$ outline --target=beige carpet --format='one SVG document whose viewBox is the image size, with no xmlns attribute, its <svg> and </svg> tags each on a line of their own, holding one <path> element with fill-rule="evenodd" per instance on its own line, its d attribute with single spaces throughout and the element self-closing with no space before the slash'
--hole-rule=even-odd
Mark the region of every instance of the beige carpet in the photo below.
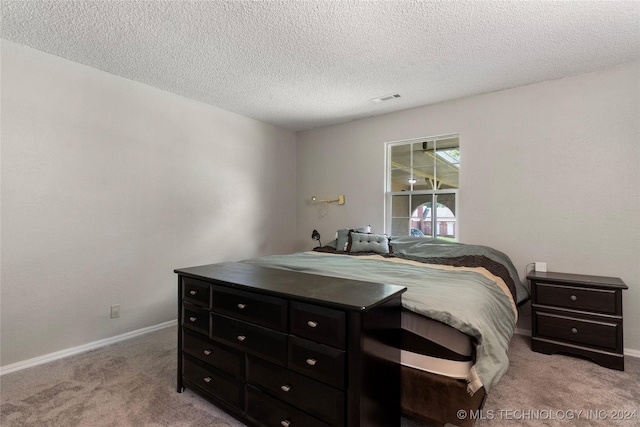
<svg viewBox="0 0 640 427">
<path fill-rule="evenodd" d="M 172 327 L 79 355 L 5 375 L 0 378 L 0 423 L 1 427 L 36 426 L 64 427 L 69 426 L 101 427 L 152 426 L 179 426 L 240 427 L 244 425 L 187 390 L 182 393 L 176 393 L 176 328 Z M 528 337 L 514 336 L 510 350 L 511 367 L 489 396 L 480 420 L 475 426 L 608 426 L 617 425 L 631 427 L 640 425 L 640 359 L 626 357 L 626 372 L 608 370 L 588 361 L 561 355 L 548 356 L 531 352 Z M 424 423 L 403 419 L 402 427 L 426 427 Z M 636 419 L 618 421 L 611 418 L 617 415 L 633 417 L 634 410 Z"/>
</svg>

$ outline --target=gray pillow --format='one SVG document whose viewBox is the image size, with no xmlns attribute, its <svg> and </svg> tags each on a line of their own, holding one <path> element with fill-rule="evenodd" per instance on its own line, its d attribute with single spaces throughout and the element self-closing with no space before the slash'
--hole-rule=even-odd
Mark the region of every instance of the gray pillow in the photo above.
<svg viewBox="0 0 640 427">
<path fill-rule="evenodd" d="M 350 252 L 365 252 L 388 253 L 390 252 L 388 236 L 381 234 L 374 234 L 358 233 L 353 231 L 349 233 L 349 241 L 347 251 Z"/>
<path fill-rule="evenodd" d="M 337 231 L 336 244 L 336 251 L 346 251 L 347 244 L 349 239 L 348 235 L 351 230 L 362 233 L 371 233 L 371 226 L 369 225 L 364 226 L 348 229 L 350 228 L 341 229 Z"/>
</svg>

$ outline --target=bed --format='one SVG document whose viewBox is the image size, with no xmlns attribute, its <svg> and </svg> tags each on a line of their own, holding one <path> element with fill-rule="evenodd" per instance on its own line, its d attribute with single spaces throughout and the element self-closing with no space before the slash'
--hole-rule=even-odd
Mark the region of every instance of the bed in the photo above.
<svg viewBox="0 0 640 427">
<path fill-rule="evenodd" d="M 295 271 L 405 286 L 409 289 L 402 297 L 401 404 L 403 415 L 439 426 L 450 424 L 464 427 L 473 425 L 475 420 L 469 414 L 482 408 L 486 397 L 508 368 L 507 349 L 516 325 L 518 313 L 517 306 L 530 298 L 508 256 L 490 247 L 457 243 L 422 237 L 390 237 L 380 234 L 372 234 L 367 227 L 338 230 L 336 240 L 308 252 L 253 258 L 242 262 Z"/>
</svg>

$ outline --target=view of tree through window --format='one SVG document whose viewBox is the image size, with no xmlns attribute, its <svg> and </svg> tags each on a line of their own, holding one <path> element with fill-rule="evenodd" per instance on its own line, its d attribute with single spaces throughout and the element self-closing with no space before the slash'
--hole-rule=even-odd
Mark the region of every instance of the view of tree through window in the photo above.
<svg viewBox="0 0 640 427">
<path fill-rule="evenodd" d="M 397 236 L 408 235 L 434 237 L 457 240 L 457 219 L 456 214 L 459 183 L 459 174 L 460 152 L 458 134 L 444 137 L 431 138 L 388 144 L 386 201 L 387 211 L 387 233 Z"/>
</svg>

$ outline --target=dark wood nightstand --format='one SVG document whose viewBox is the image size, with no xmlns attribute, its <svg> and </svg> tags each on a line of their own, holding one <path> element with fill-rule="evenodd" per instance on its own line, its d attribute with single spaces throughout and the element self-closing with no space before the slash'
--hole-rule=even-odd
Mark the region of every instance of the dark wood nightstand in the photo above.
<svg viewBox="0 0 640 427">
<path fill-rule="evenodd" d="M 603 366 L 624 371 L 622 296 L 622 290 L 629 288 L 620 278 L 548 272 L 533 271 L 526 276 L 531 285 L 532 307 L 532 351 L 548 354 L 560 352 L 586 357 Z"/>
</svg>

